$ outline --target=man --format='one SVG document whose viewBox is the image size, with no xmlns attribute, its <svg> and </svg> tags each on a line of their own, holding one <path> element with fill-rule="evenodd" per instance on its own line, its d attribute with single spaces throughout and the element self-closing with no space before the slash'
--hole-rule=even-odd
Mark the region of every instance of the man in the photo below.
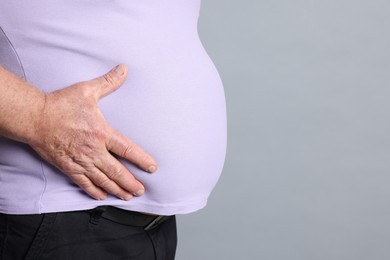
<svg viewBox="0 0 390 260">
<path fill-rule="evenodd" d="M 143 2 L 124 1 L 120 2 L 72 1 L 61 2 L 45 0 L 31 2 L 6 0 L 0 3 L 0 65 L 0 181 L 0 242 L 4 259 L 174 259 L 176 245 L 176 230 L 175 215 L 193 212 L 205 206 L 209 195 L 216 183 L 222 170 L 226 146 L 226 111 L 222 85 L 218 74 L 198 39 L 196 27 L 200 3 L 173 0 L 162 2 L 155 0 Z M 99 78 L 108 68 L 124 62 Z"/>
</svg>

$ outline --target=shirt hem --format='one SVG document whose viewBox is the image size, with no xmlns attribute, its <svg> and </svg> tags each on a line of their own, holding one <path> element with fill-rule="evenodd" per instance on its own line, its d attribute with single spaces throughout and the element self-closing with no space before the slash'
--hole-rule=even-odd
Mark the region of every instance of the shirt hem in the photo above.
<svg viewBox="0 0 390 260">
<path fill-rule="evenodd" d="M 79 202 L 69 203 L 65 205 L 62 203 L 57 203 L 51 206 L 47 206 L 40 205 L 39 210 L 36 208 L 27 207 L 26 205 L 17 206 L 5 205 L 0 205 L 0 212 L 6 214 L 14 214 L 18 215 L 33 214 L 40 214 L 58 212 L 64 212 L 85 210 L 92 209 L 96 207 L 105 205 L 117 207 L 126 210 L 134 211 L 167 216 L 171 215 L 186 214 L 192 213 L 199 210 L 203 208 L 207 205 L 207 199 L 201 199 L 197 200 L 183 204 L 144 204 L 140 203 L 134 204 L 116 203 L 106 203 L 103 201 L 94 201 L 94 203 L 81 203 Z"/>
</svg>

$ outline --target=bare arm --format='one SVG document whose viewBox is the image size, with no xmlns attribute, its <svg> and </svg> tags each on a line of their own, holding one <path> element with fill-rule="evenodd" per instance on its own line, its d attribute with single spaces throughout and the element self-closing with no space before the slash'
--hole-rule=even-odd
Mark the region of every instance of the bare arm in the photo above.
<svg viewBox="0 0 390 260">
<path fill-rule="evenodd" d="M 11 139 L 23 142 L 28 143 L 34 139 L 36 134 L 34 131 L 38 122 L 39 116 L 43 111 L 45 100 L 45 94 L 24 81 L 1 66 L 0 67 L 0 135 L 7 137 Z"/>
<path fill-rule="evenodd" d="M 110 152 L 114 153 L 130 161 L 146 171 L 154 173 L 157 169 L 157 164 L 154 158 L 148 154 L 140 147 L 116 131 L 107 123 L 98 107 L 98 100 L 118 89 L 126 79 L 127 71 L 125 65 L 119 65 L 115 69 L 100 77 L 86 82 L 80 82 L 69 87 L 50 93 L 44 93 L 7 70 L 0 66 L 0 135 L 28 144 L 43 158 L 58 168 L 91 196 L 96 199 L 105 199 L 108 192 L 124 200 L 131 199 L 133 195 L 138 196 L 143 194 L 144 187 Z"/>
</svg>

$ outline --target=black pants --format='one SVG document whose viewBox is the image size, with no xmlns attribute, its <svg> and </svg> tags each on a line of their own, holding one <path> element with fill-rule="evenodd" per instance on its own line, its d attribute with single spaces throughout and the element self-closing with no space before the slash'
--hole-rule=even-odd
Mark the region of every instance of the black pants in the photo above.
<svg viewBox="0 0 390 260">
<path fill-rule="evenodd" d="M 146 260 L 174 260 L 177 242 L 176 223 L 175 216 L 171 217 L 151 230 L 144 230 L 143 228 L 120 224 L 99 216 L 91 211 L 80 211 L 31 215 L 16 215 L 0 214 L 0 260 L 17 260 L 21 259 L 54 260 L 100 260 L 123 259 Z"/>
</svg>

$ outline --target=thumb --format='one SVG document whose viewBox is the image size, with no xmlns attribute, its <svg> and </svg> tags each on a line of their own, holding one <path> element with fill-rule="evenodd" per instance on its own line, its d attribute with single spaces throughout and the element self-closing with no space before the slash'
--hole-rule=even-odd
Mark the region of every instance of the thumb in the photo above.
<svg viewBox="0 0 390 260">
<path fill-rule="evenodd" d="M 127 74 L 127 69 L 125 65 L 124 64 L 120 64 L 113 68 L 112 70 L 105 74 L 101 76 L 90 81 L 91 85 L 92 85 L 96 88 L 94 88 L 96 100 L 98 100 L 104 97 L 118 89 L 124 82 L 126 78 Z"/>
</svg>

